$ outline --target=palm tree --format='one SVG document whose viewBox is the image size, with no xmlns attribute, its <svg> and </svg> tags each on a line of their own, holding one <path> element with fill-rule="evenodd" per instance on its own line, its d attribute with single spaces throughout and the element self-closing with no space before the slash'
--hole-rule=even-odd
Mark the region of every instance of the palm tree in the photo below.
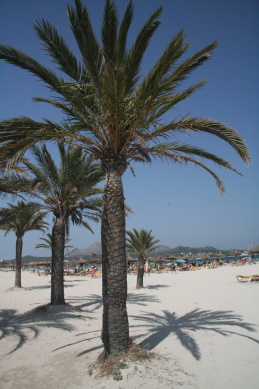
<svg viewBox="0 0 259 389">
<path fill-rule="evenodd" d="M 100 38 L 100 43 L 93 31 L 88 11 L 81 0 L 75 0 L 75 6 L 67 6 L 70 25 L 78 46 L 81 58 L 77 59 L 55 27 L 45 20 L 38 21 L 34 28 L 52 62 L 56 63 L 59 74 L 42 65 L 35 59 L 15 48 L 5 45 L 0 45 L 0 58 L 9 63 L 28 71 L 46 84 L 53 94 L 52 98 L 33 98 L 37 101 L 48 103 L 62 111 L 66 119 L 59 124 L 49 120 L 38 122 L 26 117 L 11 118 L 0 122 L 0 132 L 2 143 L 0 150 L 0 163 L 16 162 L 31 145 L 41 141 L 55 140 L 79 145 L 85 151 L 90 153 L 101 162 L 105 173 L 101 235 L 103 264 L 103 321 L 102 338 L 104 345 L 104 355 L 127 351 L 129 344 L 129 331 L 126 304 L 127 290 L 124 199 L 122 176 L 132 161 L 149 163 L 156 159 L 168 160 L 177 164 L 194 164 L 200 166 L 213 176 L 221 192 L 225 192 L 223 184 L 215 172 L 203 162 L 207 160 L 236 172 L 229 162 L 213 153 L 177 140 L 177 134 L 190 135 L 199 132 L 213 135 L 228 143 L 247 165 L 250 160 L 249 152 L 243 140 L 236 131 L 217 121 L 188 115 L 178 118 L 173 117 L 165 124 L 165 113 L 171 113 L 176 104 L 191 96 L 195 91 L 205 84 L 205 80 L 183 89 L 182 84 L 194 70 L 206 62 L 217 45 L 217 41 L 212 43 L 186 59 L 186 53 L 191 44 L 186 38 L 183 30 L 173 37 L 162 55 L 146 75 L 141 75 L 141 64 L 150 40 L 159 26 L 162 8 L 159 8 L 149 17 L 130 48 L 127 41 L 128 34 L 133 18 L 133 4 L 130 0 L 120 24 L 115 3 L 111 0 L 106 0 Z"/>
<path fill-rule="evenodd" d="M 22 201 L 18 201 L 17 205 L 10 204 L 5 208 L 0 208 L 0 229 L 6 231 L 5 235 L 10 232 L 15 232 L 16 236 L 16 266 L 15 283 L 15 287 L 21 287 L 21 275 L 22 257 L 23 237 L 26 232 L 35 230 L 39 230 L 44 231 L 48 224 L 43 220 L 47 213 L 40 211 L 40 207 L 39 204 L 30 202 L 31 203 L 26 203 Z"/>
<path fill-rule="evenodd" d="M 126 246 L 129 252 L 137 254 L 139 263 L 137 279 L 136 289 L 143 288 L 144 264 L 148 257 L 148 253 L 160 246 L 155 246 L 161 240 L 154 240 L 154 236 L 151 236 L 152 230 L 148 231 L 144 229 L 139 230 L 133 229 L 133 232 L 129 231 L 125 231 L 128 236 L 126 238 Z"/>
<path fill-rule="evenodd" d="M 25 190 L 38 198 L 43 203 L 42 207 L 47 211 L 53 214 L 54 220 L 51 237 L 52 245 L 51 295 L 51 305 L 60 305 L 65 304 L 64 291 L 63 271 L 64 267 L 64 253 L 65 245 L 69 231 L 69 225 L 70 219 L 74 225 L 81 225 L 89 230 L 93 232 L 88 220 L 97 222 L 100 218 L 101 212 L 101 199 L 95 196 L 102 193 L 102 189 L 95 186 L 103 180 L 104 173 L 99 164 L 93 162 L 93 158 L 85 153 L 80 148 L 69 145 L 66 148 L 63 144 L 59 144 L 60 167 L 56 166 L 55 162 L 44 144 L 41 148 L 36 146 L 32 147 L 32 153 L 36 160 L 37 164 L 34 164 L 28 160 L 24 159 L 23 162 L 32 177 L 25 185 Z"/>
<path fill-rule="evenodd" d="M 35 248 L 39 248 L 52 249 L 52 235 L 49 233 L 46 234 L 47 238 L 40 238 L 41 240 L 45 242 L 46 243 L 40 243 L 36 245 L 35 244 Z M 67 243 L 72 239 L 66 238 L 65 239 L 65 244 L 64 248 L 66 249 L 74 247 L 75 246 L 67 245 Z"/>
</svg>

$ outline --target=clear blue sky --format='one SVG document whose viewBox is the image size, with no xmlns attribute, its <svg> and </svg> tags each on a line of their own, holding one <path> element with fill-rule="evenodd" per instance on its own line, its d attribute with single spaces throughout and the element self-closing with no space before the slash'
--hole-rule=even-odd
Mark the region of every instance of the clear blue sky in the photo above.
<svg viewBox="0 0 259 389">
<path fill-rule="evenodd" d="M 210 61 L 193 73 L 190 79 L 192 84 L 202 79 L 208 79 L 207 84 L 189 99 L 175 108 L 166 119 L 189 113 L 198 116 L 219 120 L 236 129 L 246 141 L 252 154 L 253 163 L 247 168 L 231 148 L 218 140 L 208 136 L 192 136 L 187 142 L 200 146 L 229 160 L 237 170 L 243 173 L 245 177 L 211 166 L 225 183 L 227 194 L 223 198 L 219 193 L 212 177 L 205 171 L 194 166 L 180 167 L 156 162 L 150 166 L 144 165 L 134 165 L 136 178 L 128 170 L 123 177 L 126 202 L 136 212 L 127 219 L 127 229 L 138 228 L 152 229 L 156 238 L 161 240 L 161 244 L 175 247 L 179 245 L 199 247 L 209 245 L 220 249 L 237 248 L 246 249 L 259 243 L 259 136 L 258 132 L 259 112 L 258 106 L 259 98 L 259 52 L 258 43 L 259 29 L 258 25 L 259 5 L 256 0 L 220 0 L 216 1 L 192 0 L 134 0 L 135 15 L 131 38 L 155 9 L 163 5 L 162 23 L 147 52 L 142 71 L 143 75 L 162 53 L 169 41 L 180 29 L 184 28 L 192 44 L 189 55 L 215 40 L 219 40 L 219 46 L 214 52 Z M 42 50 L 33 28 L 33 23 L 38 19 L 46 19 L 56 26 L 72 48 L 76 50 L 66 13 L 66 4 L 74 2 L 65 0 L 7 0 L 0 0 L 0 41 L 22 50 L 31 55 L 47 66 L 54 66 Z M 0 119 L 23 115 L 39 120 L 43 117 L 60 120 L 60 114 L 45 104 L 31 102 L 32 96 L 46 96 L 48 92 L 41 82 L 26 72 L 0 61 L 1 90 Z M 71 244 L 75 247 L 84 248 L 96 241 L 100 241 L 100 225 L 93 226 L 95 235 L 81 228 L 71 228 Z M 4 238 L 4 232 L 0 232 L 0 258 L 9 259 L 15 257 L 15 236 L 12 232 Z M 32 232 L 25 235 L 23 255 L 50 256 L 49 250 L 34 250 L 35 244 L 39 243 L 39 234 Z M 98 34 L 104 0 L 85 0 Z M 123 12 L 128 0 L 117 1 L 120 12 Z"/>
</svg>

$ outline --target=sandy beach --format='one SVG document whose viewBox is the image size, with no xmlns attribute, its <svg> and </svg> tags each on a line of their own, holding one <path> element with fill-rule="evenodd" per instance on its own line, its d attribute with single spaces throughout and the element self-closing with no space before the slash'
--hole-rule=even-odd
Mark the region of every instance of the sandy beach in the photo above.
<svg viewBox="0 0 259 389">
<path fill-rule="evenodd" d="M 215 269 L 204 269 L 179 273 L 152 274 L 144 278 L 145 289 L 135 290 L 136 275 L 128 275 L 128 311 L 131 336 L 135 342 L 151 350 L 155 355 L 153 359 L 132 362 L 120 369 L 122 379 L 117 381 L 112 377 L 99 377 L 93 365 L 102 349 L 102 344 L 100 339 L 102 312 L 101 289 L 101 278 L 80 277 L 70 276 L 65 278 L 65 292 L 66 302 L 82 310 L 61 307 L 45 310 L 36 308 L 49 303 L 50 297 L 50 276 L 38 276 L 29 271 L 22 272 L 22 289 L 13 289 L 15 273 L 0 271 L 1 342 L 0 385 L 2 389 L 80 388 L 119 389 L 195 388 L 200 389 L 259 388 L 259 311 L 258 306 L 259 282 L 238 282 L 236 278 L 238 274 L 246 275 L 259 274 L 259 263 L 240 267 L 226 265 Z"/>
</svg>

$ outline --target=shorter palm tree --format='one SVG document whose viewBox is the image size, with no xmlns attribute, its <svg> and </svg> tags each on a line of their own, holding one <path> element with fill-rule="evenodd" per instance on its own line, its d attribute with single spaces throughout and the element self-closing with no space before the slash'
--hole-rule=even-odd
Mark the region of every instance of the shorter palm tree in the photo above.
<svg viewBox="0 0 259 389">
<path fill-rule="evenodd" d="M 51 305 L 61 305 L 65 304 L 63 277 L 65 241 L 69 234 L 69 224 L 71 220 L 73 224 L 82 226 L 93 232 L 88 220 L 96 222 L 100 219 L 102 201 L 98 196 L 104 191 L 96 186 L 103 180 L 104 173 L 99 163 L 93 163 L 93 158 L 79 148 L 70 145 L 66 147 L 62 144 L 59 144 L 59 167 L 55 162 L 45 145 L 41 147 L 35 146 L 31 149 L 37 165 L 26 159 L 22 160 L 32 178 L 27 180 L 25 186 L 30 194 L 34 196 L 42 202 L 42 207 L 47 211 L 53 214 L 54 219 L 51 236 L 52 242 L 51 299 Z"/>
<path fill-rule="evenodd" d="M 136 289 L 143 288 L 143 284 L 144 268 L 145 261 L 148 257 L 148 253 L 159 247 L 155 245 L 161 240 L 154 240 L 154 236 L 151 236 L 152 230 L 149 231 L 142 229 L 139 231 L 133 228 L 133 232 L 126 231 L 127 236 L 126 239 L 126 246 L 129 252 L 137 254 L 139 264 L 138 271 Z"/>
<path fill-rule="evenodd" d="M 40 243 L 36 245 L 35 244 L 35 248 L 41 248 L 52 249 L 52 234 L 48 233 L 45 235 L 48 237 L 44 238 L 40 238 L 40 240 L 44 241 L 46 243 Z M 65 245 L 64 247 L 65 249 L 72 248 L 75 246 L 67 245 L 67 243 L 72 240 L 66 237 L 65 240 Z"/>
<path fill-rule="evenodd" d="M 6 231 L 5 235 L 10 232 L 15 232 L 17 238 L 16 241 L 16 268 L 15 283 L 15 287 L 21 287 L 21 275 L 22 255 L 23 237 L 26 232 L 34 230 L 39 230 L 44 231 L 48 224 L 43 220 L 46 215 L 46 212 L 41 212 L 39 204 L 31 202 L 26 204 L 24 201 L 18 201 L 17 205 L 9 204 L 8 203 L 8 207 L 0 209 L 0 229 Z"/>
</svg>

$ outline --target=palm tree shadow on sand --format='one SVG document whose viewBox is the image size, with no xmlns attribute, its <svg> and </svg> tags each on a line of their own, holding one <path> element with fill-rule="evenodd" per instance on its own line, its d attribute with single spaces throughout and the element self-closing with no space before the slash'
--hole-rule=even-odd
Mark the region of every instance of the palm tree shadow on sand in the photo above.
<svg viewBox="0 0 259 389">
<path fill-rule="evenodd" d="M 130 316 L 134 319 L 146 323 L 139 326 L 142 327 L 148 327 L 150 335 L 141 342 L 139 346 L 148 350 L 152 350 L 160 343 L 172 334 L 176 335 L 181 344 L 190 352 L 196 360 L 200 360 L 201 356 L 199 346 L 193 337 L 190 336 L 189 332 L 194 331 L 192 332 L 203 330 L 212 331 L 224 336 L 228 336 L 233 334 L 247 338 L 259 344 L 259 340 L 243 334 L 232 331 L 229 327 L 232 327 L 244 329 L 250 332 L 255 332 L 255 326 L 249 323 L 244 322 L 241 316 L 229 311 L 213 311 L 196 309 L 180 317 L 166 310 L 163 311 L 163 315 L 159 315 L 154 313 L 145 313 L 140 316 Z"/>
<path fill-rule="evenodd" d="M 79 318 L 80 314 L 72 307 L 68 305 L 56 306 L 52 306 L 48 304 L 48 305 L 41 306 L 23 314 L 20 314 L 15 310 L 10 309 L 0 310 L 0 340 L 9 337 L 15 337 L 17 340 L 17 345 L 7 354 L 11 354 L 19 349 L 31 338 L 37 338 L 40 333 L 40 329 L 45 327 L 50 328 L 55 328 L 60 330 L 69 331 L 74 330 L 74 327 L 65 321 L 70 319 Z"/>
<path fill-rule="evenodd" d="M 72 305 L 77 304 L 77 307 L 83 310 L 89 310 L 94 311 L 99 309 L 103 307 L 102 300 L 102 295 L 93 294 L 82 297 L 76 296 L 72 297 L 68 297 L 66 300 L 67 303 L 74 304 Z M 127 298 L 127 303 L 137 305 L 146 306 L 151 302 L 155 302 L 159 303 L 160 301 L 156 296 L 148 295 L 144 293 L 128 293 Z"/>
</svg>

